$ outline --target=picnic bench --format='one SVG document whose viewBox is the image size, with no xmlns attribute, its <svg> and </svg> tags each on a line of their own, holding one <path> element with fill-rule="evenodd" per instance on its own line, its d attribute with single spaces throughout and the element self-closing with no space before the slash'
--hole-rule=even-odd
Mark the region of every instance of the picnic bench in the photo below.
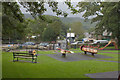
<svg viewBox="0 0 120 80">
<path fill-rule="evenodd" d="M 19 58 L 30 59 L 32 59 L 32 63 L 37 63 L 37 54 L 29 53 L 23 53 L 17 52 L 13 52 L 13 62 L 18 61 L 19 61 Z M 15 59 L 16 59 L 16 60 L 15 61 Z"/>
</svg>

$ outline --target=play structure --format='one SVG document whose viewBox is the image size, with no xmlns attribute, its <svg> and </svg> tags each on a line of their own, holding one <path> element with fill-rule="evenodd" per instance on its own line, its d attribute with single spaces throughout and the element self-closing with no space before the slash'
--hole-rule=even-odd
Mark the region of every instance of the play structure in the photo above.
<svg viewBox="0 0 120 80">
<path fill-rule="evenodd" d="M 69 53 L 75 53 L 73 52 L 68 50 L 60 49 L 62 48 L 58 48 L 56 49 L 61 51 L 59 52 L 61 52 L 63 57 L 66 57 L 66 54 Z"/>
<path fill-rule="evenodd" d="M 103 48 L 99 48 L 97 49 L 102 50 L 111 44 L 113 44 L 115 47 L 115 49 L 118 49 L 118 47 L 115 41 L 114 40 L 110 40 L 107 45 L 106 44 Z"/>
<path fill-rule="evenodd" d="M 95 49 L 91 48 L 87 48 L 83 45 L 79 48 L 83 51 L 84 51 L 84 52 L 86 55 L 88 51 L 90 53 L 94 56 L 95 53 L 96 55 L 98 51 Z"/>
<path fill-rule="evenodd" d="M 80 48 L 83 52 L 84 51 L 85 54 L 87 54 L 87 52 L 91 53 L 94 57 L 94 54 L 97 54 L 98 50 L 102 50 L 108 46 L 112 43 L 115 47 L 115 49 L 118 49 L 116 42 L 114 40 L 110 40 L 108 43 L 108 45 L 107 43 L 104 47 L 100 48 L 99 49 L 100 45 L 93 47 L 95 46 L 83 46 L 85 45 L 80 46 Z"/>
<path fill-rule="evenodd" d="M 103 50 L 104 49 L 111 44 L 113 44 L 116 50 L 117 49 L 118 49 L 116 42 L 113 40 L 111 40 L 107 43 L 109 44 L 107 44 L 103 47 L 101 49 L 99 44 L 96 46 L 90 46 L 92 45 L 88 46 L 84 46 L 86 47 L 89 48 L 87 47 L 92 48 L 96 48 L 98 50 Z"/>
</svg>

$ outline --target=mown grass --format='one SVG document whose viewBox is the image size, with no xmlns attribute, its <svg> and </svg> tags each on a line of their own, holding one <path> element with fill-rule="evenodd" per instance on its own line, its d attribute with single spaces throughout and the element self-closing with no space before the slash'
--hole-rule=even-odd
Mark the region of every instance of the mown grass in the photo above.
<svg viewBox="0 0 120 80">
<path fill-rule="evenodd" d="M 10 52 L 3 52 L 2 55 L 2 68 L 3 76 L 1 77 L 6 78 L 89 78 L 85 76 L 85 74 L 94 73 L 104 72 L 113 71 L 117 71 L 118 69 L 118 63 L 112 62 L 107 62 L 92 60 L 84 60 L 80 61 L 66 62 L 59 61 L 57 60 L 52 58 L 45 55 L 42 55 L 38 56 L 38 63 L 21 62 L 12 62 L 13 58 L 12 53 Z M 50 51 L 46 52 L 45 51 L 38 54 L 52 54 L 54 53 Z M 106 54 L 107 56 L 109 56 L 107 55 L 112 56 L 112 54 Z M 101 53 L 99 54 L 106 55 Z M 25 61 L 27 60 L 25 59 L 24 59 Z"/>
<path fill-rule="evenodd" d="M 118 53 L 120 50 L 99 50 L 99 52 L 109 52 Z"/>
<path fill-rule="evenodd" d="M 109 60 L 109 61 L 119 61 L 119 56 L 120 56 L 120 54 L 114 54 L 114 53 L 102 53 L 102 52 L 97 53 L 101 55 L 105 55 L 105 56 L 108 56 L 113 58 L 106 58 L 104 60 Z M 100 60 L 101 60 L 101 59 Z M 103 60 L 103 59 L 102 59 Z"/>
<path fill-rule="evenodd" d="M 2 51 L 0 49 L 0 80 L 2 77 Z"/>
<path fill-rule="evenodd" d="M 45 51 L 37 51 L 36 49 L 36 53 L 39 54 L 57 54 L 53 51 L 55 50 Z M 27 51 L 16 51 L 14 52 L 25 53 L 30 53 Z"/>
</svg>

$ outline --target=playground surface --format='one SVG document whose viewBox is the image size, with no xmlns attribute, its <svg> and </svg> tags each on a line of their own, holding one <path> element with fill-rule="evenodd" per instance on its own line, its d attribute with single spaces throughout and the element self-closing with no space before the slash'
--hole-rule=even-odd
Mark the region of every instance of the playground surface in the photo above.
<svg viewBox="0 0 120 80">
<path fill-rule="evenodd" d="M 120 72 L 116 71 L 112 71 L 108 72 L 98 73 L 88 74 L 84 74 L 87 76 L 91 78 L 97 78 L 95 79 L 100 78 L 118 78 Z M 108 74 L 109 74 L 109 75 L 108 76 Z"/>
<path fill-rule="evenodd" d="M 107 58 L 113 58 L 111 57 L 105 56 L 103 55 L 95 54 L 95 56 L 91 56 L 91 54 L 88 54 L 86 55 L 79 53 L 70 54 L 69 52 L 65 58 L 61 56 L 63 55 L 60 53 L 57 54 L 47 54 L 47 56 L 49 56 L 60 61 L 67 62 L 75 61 L 86 60 L 98 59 Z"/>
</svg>

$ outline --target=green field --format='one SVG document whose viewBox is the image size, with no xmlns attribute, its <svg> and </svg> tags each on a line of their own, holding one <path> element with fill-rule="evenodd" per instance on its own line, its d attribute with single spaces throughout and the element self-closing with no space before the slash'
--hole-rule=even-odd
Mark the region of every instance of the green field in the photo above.
<svg viewBox="0 0 120 80">
<path fill-rule="evenodd" d="M 114 62 L 106 62 L 102 61 L 90 60 L 83 60 L 79 61 L 65 62 L 59 61 L 50 57 L 49 57 L 45 54 L 55 54 L 54 51 L 39 51 L 38 55 L 39 54 L 44 54 L 38 56 L 38 63 L 22 62 L 12 62 L 13 58 L 12 52 L 3 52 L 2 55 L 2 77 L 5 78 L 89 78 L 85 76 L 85 74 L 94 73 L 106 72 L 113 71 L 118 71 L 118 63 Z M 103 60 L 116 61 L 118 60 L 118 54 L 99 53 L 98 54 L 114 57 L 113 58 L 105 59 Z M 28 59 L 24 59 L 25 61 Z M 102 59 L 98 59 L 96 60 L 100 60 Z"/>
</svg>

